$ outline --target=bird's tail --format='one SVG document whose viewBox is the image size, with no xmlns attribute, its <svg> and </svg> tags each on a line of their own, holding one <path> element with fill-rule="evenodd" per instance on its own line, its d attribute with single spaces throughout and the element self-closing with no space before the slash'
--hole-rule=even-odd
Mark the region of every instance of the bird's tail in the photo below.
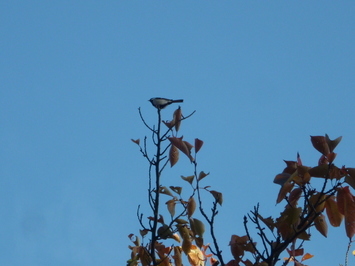
<svg viewBox="0 0 355 266">
<path fill-rule="evenodd" d="M 179 100 L 173 100 L 172 103 L 184 102 L 183 101 L 185 100 L 181 99 L 177 99 Z"/>
</svg>

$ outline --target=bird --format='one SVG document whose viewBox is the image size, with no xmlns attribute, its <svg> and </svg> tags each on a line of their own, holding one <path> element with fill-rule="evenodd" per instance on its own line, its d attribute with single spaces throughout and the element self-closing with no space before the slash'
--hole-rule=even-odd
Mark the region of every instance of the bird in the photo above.
<svg viewBox="0 0 355 266">
<path fill-rule="evenodd" d="M 174 99 L 169 99 L 165 98 L 155 97 L 156 98 L 152 98 L 148 101 L 150 101 L 152 105 L 158 109 L 163 109 L 167 106 L 173 103 L 176 103 L 183 102 L 183 99 L 173 100 Z"/>
</svg>

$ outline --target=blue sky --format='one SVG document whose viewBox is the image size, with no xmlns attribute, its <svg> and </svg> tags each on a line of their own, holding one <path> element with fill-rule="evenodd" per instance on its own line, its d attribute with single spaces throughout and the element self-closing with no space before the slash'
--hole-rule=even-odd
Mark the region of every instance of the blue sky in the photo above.
<svg viewBox="0 0 355 266">
<path fill-rule="evenodd" d="M 146 209 L 147 164 L 130 138 L 142 138 L 149 133 L 141 123 L 138 113 L 139 106 L 149 124 L 156 121 L 156 112 L 147 100 L 155 96 L 184 99 L 182 106 L 184 115 L 196 110 L 196 114 L 182 125 L 181 134 L 191 142 L 196 136 L 206 142 L 199 155 L 199 170 L 211 173 L 205 183 L 224 193 L 224 203 L 217 220 L 217 231 L 226 261 L 230 260 L 228 243 L 231 234 L 244 235 L 242 218 L 258 201 L 263 215 L 277 215 L 283 208 L 274 204 L 279 187 L 271 181 L 284 167 L 283 159 L 294 160 L 299 151 L 305 165 L 315 166 L 320 155 L 311 146 L 309 136 L 327 133 L 333 138 L 343 136 L 335 163 L 355 167 L 353 152 L 355 148 L 354 104 L 355 94 L 355 34 L 355 5 L 352 1 L 111 1 L 1 1 L 0 6 L 0 79 L 1 83 L 0 96 L 0 160 L 0 265 L 123 265 L 129 256 L 127 234 L 138 233 L 139 225 L 135 215 L 138 204 Z M 343 263 L 347 242 L 342 226 L 336 229 L 330 228 L 327 240 L 314 231 L 311 242 L 305 244 L 306 251 L 315 255 L 308 265 L 338 265 Z M 166 185 L 183 185 L 180 176 L 193 174 L 193 167 L 182 157 L 179 165 L 165 171 Z M 170 119 L 174 107 L 168 107 L 163 114 L 163 119 Z M 355 258 L 350 256 L 349 264 L 353 263 Z"/>
</svg>

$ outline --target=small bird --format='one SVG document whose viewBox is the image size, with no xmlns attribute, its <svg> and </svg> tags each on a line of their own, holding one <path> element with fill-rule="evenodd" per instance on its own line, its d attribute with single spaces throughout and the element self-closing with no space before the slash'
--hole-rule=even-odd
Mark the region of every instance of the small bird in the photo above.
<svg viewBox="0 0 355 266">
<path fill-rule="evenodd" d="M 176 103 L 183 102 L 183 99 L 173 100 L 174 99 L 169 99 L 165 98 L 155 97 L 156 98 L 152 98 L 149 100 L 152 104 L 152 105 L 158 109 L 162 109 L 166 107 L 168 105 L 173 104 L 171 103 Z"/>
</svg>

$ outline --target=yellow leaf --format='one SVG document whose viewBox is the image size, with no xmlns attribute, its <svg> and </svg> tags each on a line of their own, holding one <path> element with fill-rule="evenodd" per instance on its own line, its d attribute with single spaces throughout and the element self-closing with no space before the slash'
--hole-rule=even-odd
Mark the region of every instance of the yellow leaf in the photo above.
<svg viewBox="0 0 355 266">
<path fill-rule="evenodd" d="M 326 217 L 322 214 L 321 214 L 317 217 L 316 217 L 315 221 L 314 221 L 316 229 L 324 236 L 327 237 L 327 234 L 328 228 L 325 218 Z"/>
</svg>

